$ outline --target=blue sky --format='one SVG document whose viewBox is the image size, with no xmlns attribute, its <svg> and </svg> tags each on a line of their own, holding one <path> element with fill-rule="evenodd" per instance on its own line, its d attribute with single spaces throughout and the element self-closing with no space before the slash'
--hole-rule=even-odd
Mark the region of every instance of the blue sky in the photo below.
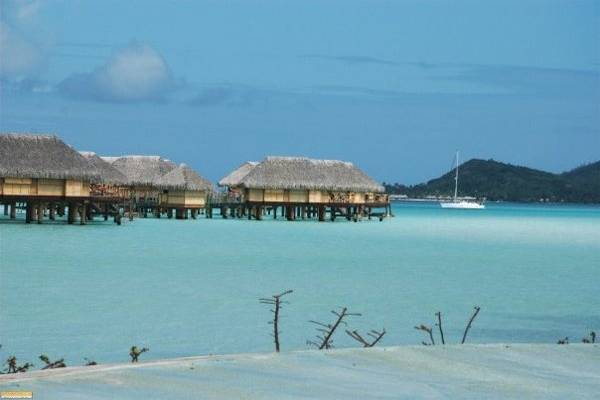
<svg viewBox="0 0 600 400">
<path fill-rule="evenodd" d="M 215 181 L 245 160 L 257 160 L 271 154 L 352 160 L 378 180 L 418 183 L 449 170 L 455 149 L 460 149 L 464 158 L 489 158 L 559 172 L 600 158 L 600 2 L 596 1 L 220 1 L 1 1 L 0 6 L 0 131 L 54 132 L 80 150 L 93 150 L 102 155 L 157 154 L 192 166 Z"/>
</svg>

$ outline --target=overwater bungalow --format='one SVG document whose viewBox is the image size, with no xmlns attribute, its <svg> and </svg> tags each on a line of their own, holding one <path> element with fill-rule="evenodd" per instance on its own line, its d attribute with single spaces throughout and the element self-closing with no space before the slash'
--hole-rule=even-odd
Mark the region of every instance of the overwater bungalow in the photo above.
<svg viewBox="0 0 600 400">
<path fill-rule="evenodd" d="M 213 191 L 213 186 L 211 182 L 201 176 L 195 171 L 186 165 L 182 164 L 161 177 L 157 180 L 156 184 L 162 191 L 159 195 L 159 209 L 156 215 L 159 216 L 161 211 L 167 212 L 168 217 L 172 217 L 174 211 L 177 219 L 186 219 L 189 211 L 192 218 L 196 218 L 198 211 L 205 208 L 209 194 Z"/>
<path fill-rule="evenodd" d="M 319 160 L 300 157 L 276 157 L 272 156 L 255 165 L 248 163 L 243 165 L 221 180 L 219 184 L 226 186 L 229 191 L 240 191 L 240 199 L 232 202 L 229 196 L 220 204 L 215 204 L 224 216 L 230 215 L 235 216 L 246 215 L 250 218 L 261 219 L 265 212 L 270 213 L 276 218 L 278 210 L 289 220 L 300 218 L 308 218 L 316 216 L 321 221 L 325 220 L 327 214 L 332 221 L 338 216 L 356 220 L 366 217 L 378 216 L 381 220 L 384 216 L 391 215 L 388 196 L 384 192 L 383 187 L 350 162 L 334 160 Z"/>
<path fill-rule="evenodd" d="M 93 152 L 80 151 L 80 154 L 86 158 L 91 167 L 95 169 L 98 172 L 99 178 L 91 182 L 90 189 L 92 196 L 112 197 L 118 199 L 125 199 L 129 197 L 129 191 L 127 185 L 128 184 L 127 177 L 112 165 Z"/>
<path fill-rule="evenodd" d="M 146 217 L 149 211 L 153 211 L 157 209 L 159 202 L 159 197 L 161 190 L 157 184 L 160 178 L 178 167 L 171 161 L 158 156 L 130 155 L 117 157 L 102 157 L 103 160 L 109 163 L 126 177 L 126 181 L 129 188 L 129 202 L 128 206 L 130 217 L 134 210 Z"/>
<path fill-rule="evenodd" d="M 101 179 L 97 169 L 91 167 L 87 159 L 57 137 L 48 135 L 14 134 L 0 134 L 0 201 L 4 206 L 4 213 L 15 219 L 17 208 L 24 208 L 26 212 L 26 223 L 35 222 L 41 223 L 47 210 L 49 219 L 54 220 L 57 213 L 61 215 L 68 209 L 68 222 L 72 224 L 79 215 L 83 225 L 89 213 L 88 207 L 92 199 L 90 188 L 90 182 Z"/>
<path fill-rule="evenodd" d="M 252 161 L 247 161 L 240 166 L 234 170 L 228 175 L 223 178 L 218 182 L 218 186 L 227 188 L 227 195 L 230 199 L 235 200 L 240 199 L 244 192 L 244 189 L 241 185 L 242 180 L 255 166 L 260 163 Z"/>
</svg>

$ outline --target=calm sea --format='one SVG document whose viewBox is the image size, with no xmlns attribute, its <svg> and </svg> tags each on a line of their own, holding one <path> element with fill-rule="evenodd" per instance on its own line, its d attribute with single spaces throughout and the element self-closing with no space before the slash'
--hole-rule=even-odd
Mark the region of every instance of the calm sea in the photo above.
<svg viewBox="0 0 600 400">
<path fill-rule="evenodd" d="M 334 317 L 329 310 L 344 306 L 363 315 L 349 318 L 347 328 L 363 331 L 386 328 L 383 345 L 418 344 L 425 338 L 412 327 L 421 323 L 433 325 L 436 311 L 442 312 L 447 342 L 457 342 L 475 304 L 482 308 L 469 336 L 471 342 L 553 342 L 565 335 L 577 341 L 592 328 L 600 332 L 600 208 L 591 206 L 491 204 L 483 211 L 443 210 L 433 203 L 395 203 L 395 219 L 355 223 L 338 220 L 334 223 L 204 219 L 181 221 L 162 219 L 140 219 L 118 226 L 100 221 L 86 226 L 46 225 L 0 222 L 0 360 L 13 354 L 24 361 L 35 361 L 42 352 L 53 358 L 66 357 L 67 364 L 81 364 L 84 356 L 100 362 L 127 361 L 128 348 L 134 344 L 151 347 L 146 359 L 220 353 L 271 351 L 270 310 L 257 299 L 291 288 L 281 322 L 282 350 L 303 349 L 316 332 L 309 320 L 328 322 Z M 342 330 L 333 342 L 338 348 L 356 345 Z"/>
</svg>

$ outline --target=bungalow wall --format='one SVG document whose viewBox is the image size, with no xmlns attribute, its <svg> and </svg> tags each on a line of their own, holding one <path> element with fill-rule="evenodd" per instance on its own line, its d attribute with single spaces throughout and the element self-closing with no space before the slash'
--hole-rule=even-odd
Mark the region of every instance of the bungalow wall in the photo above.
<svg viewBox="0 0 600 400">
<path fill-rule="evenodd" d="M 174 190 L 170 190 L 161 194 L 159 203 L 162 205 L 176 206 L 191 208 L 203 208 L 206 204 L 206 198 L 207 196 L 206 191 Z"/>
<path fill-rule="evenodd" d="M 90 194 L 90 185 L 88 182 L 73 180 L 47 179 L 15 178 L 3 178 L 1 186 L 2 186 L 1 193 L 7 196 L 23 196 L 58 197 L 88 197 Z"/>
<path fill-rule="evenodd" d="M 304 204 L 308 203 L 313 204 L 336 203 L 363 204 L 374 201 L 374 194 L 349 192 L 334 192 L 318 190 L 293 190 L 271 189 L 248 189 L 246 192 L 246 200 L 252 202 L 279 203 L 293 203 Z"/>
</svg>

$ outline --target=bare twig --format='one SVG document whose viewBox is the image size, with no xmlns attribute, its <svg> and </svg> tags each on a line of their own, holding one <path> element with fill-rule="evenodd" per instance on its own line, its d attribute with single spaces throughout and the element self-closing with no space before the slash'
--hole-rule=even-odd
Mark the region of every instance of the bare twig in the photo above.
<svg viewBox="0 0 600 400">
<path fill-rule="evenodd" d="M 471 317 L 465 329 L 461 343 L 462 344 L 464 344 L 469 330 L 471 327 L 472 323 L 478 314 L 480 310 L 480 308 L 479 306 L 475 306 L 474 308 L 474 312 Z"/>
<path fill-rule="evenodd" d="M 67 366 L 64 362 L 64 358 L 56 361 L 51 361 L 47 355 L 43 354 L 39 356 L 39 359 L 45 363 L 46 365 L 41 369 L 44 370 L 48 369 L 63 368 Z"/>
<path fill-rule="evenodd" d="M 364 348 L 365 347 L 374 347 L 381 339 L 386 333 L 385 328 L 380 332 L 372 330 L 367 334 L 374 339 L 370 342 L 366 341 L 355 329 L 354 331 L 346 330 L 346 333 L 351 337 L 362 344 Z"/>
<path fill-rule="evenodd" d="M 29 368 L 33 367 L 34 365 L 28 362 L 24 364 L 19 366 L 17 362 L 17 360 L 15 356 L 11 356 L 6 360 L 5 364 L 7 365 L 6 372 L 7 374 L 16 373 L 26 372 Z"/>
<path fill-rule="evenodd" d="M 414 328 L 422 331 L 428 333 L 430 340 L 430 345 L 435 345 L 434 337 L 433 336 L 432 332 L 432 328 L 422 324 L 420 325 L 414 327 Z M 429 345 L 425 342 L 421 342 L 425 345 Z"/>
<path fill-rule="evenodd" d="M 289 294 L 293 292 L 293 290 L 289 290 L 272 296 L 272 298 L 263 298 L 259 299 L 260 303 L 274 306 L 274 310 L 270 310 L 274 313 L 274 317 L 272 322 L 270 322 L 273 326 L 273 335 L 275 344 L 275 348 L 276 352 L 280 352 L 279 331 L 279 318 L 281 306 L 282 303 L 281 298 L 283 296 Z"/>
<path fill-rule="evenodd" d="M 349 313 L 346 307 L 343 307 L 340 312 L 335 311 L 331 311 L 337 318 L 333 324 L 325 324 L 320 322 L 314 321 L 308 321 L 322 327 L 316 329 L 323 334 L 321 335 L 316 335 L 319 342 L 311 341 L 307 341 L 307 343 L 316 347 L 321 350 L 322 349 L 330 349 L 332 346 L 332 339 L 333 335 L 339 326 L 341 324 L 345 324 L 344 318 L 351 316 L 362 316 L 358 313 Z"/>
<path fill-rule="evenodd" d="M 436 325 L 438 326 L 441 338 L 441 341 L 443 345 L 445 344 L 444 335 L 442 327 L 441 312 L 438 311 L 436 314 L 438 321 Z"/>
<path fill-rule="evenodd" d="M 596 335 L 595 331 L 591 331 L 588 337 L 584 337 L 582 340 L 582 343 L 595 343 L 596 339 Z"/>
<path fill-rule="evenodd" d="M 145 352 L 149 351 L 149 348 L 143 347 L 145 348 L 139 349 L 136 347 L 138 346 L 132 346 L 130 350 L 129 354 L 131 358 L 131 362 L 134 363 L 138 362 L 138 359 L 141 354 Z"/>
</svg>

